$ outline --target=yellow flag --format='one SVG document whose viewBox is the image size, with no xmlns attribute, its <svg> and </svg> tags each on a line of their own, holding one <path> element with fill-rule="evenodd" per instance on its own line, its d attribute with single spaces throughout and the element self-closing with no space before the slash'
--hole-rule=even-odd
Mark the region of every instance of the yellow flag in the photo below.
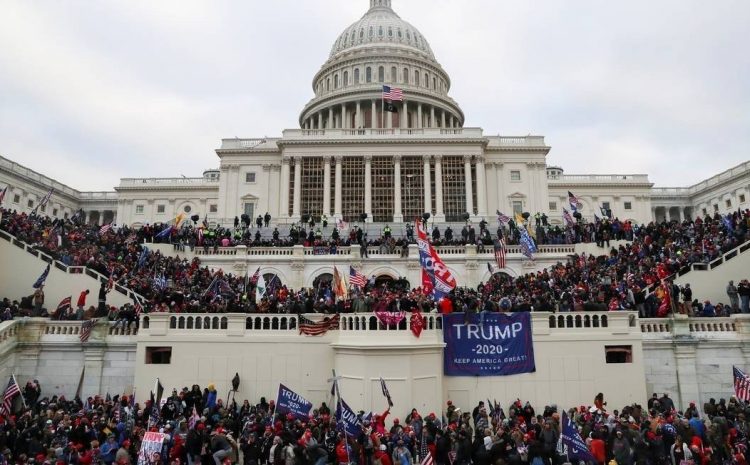
<svg viewBox="0 0 750 465">
<path fill-rule="evenodd" d="M 184 220 L 186 216 L 184 213 L 180 213 L 175 219 L 175 223 L 174 227 L 177 229 L 179 228 L 181 224 Z"/>
<path fill-rule="evenodd" d="M 516 212 L 515 215 L 515 221 L 518 227 L 523 226 L 525 220 L 524 219 L 522 213 Z"/>
</svg>

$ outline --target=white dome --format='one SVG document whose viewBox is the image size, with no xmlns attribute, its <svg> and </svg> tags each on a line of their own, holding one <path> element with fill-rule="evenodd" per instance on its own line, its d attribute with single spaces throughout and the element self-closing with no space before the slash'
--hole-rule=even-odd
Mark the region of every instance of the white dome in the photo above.
<svg viewBox="0 0 750 465">
<path fill-rule="evenodd" d="M 345 29 L 333 45 L 330 55 L 330 59 L 338 54 L 356 48 L 375 44 L 394 45 L 406 47 L 420 52 L 426 55 L 430 60 L 435 61 L 435 57 L 429 44 L 422 34 L 413 26 L 399 17 L 391 8 L 390 0 L 371 0 L 371 6 L 369 10 L 361 19 Z"/>
</svg>

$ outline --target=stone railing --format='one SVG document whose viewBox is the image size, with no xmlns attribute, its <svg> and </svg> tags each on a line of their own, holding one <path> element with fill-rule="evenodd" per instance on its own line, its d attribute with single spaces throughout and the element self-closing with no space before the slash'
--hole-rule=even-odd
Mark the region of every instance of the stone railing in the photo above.
<svg viewBox="0 0 750 465">
<path fill-rule="evenodd" d="M 674 337 L 711 338 L 736 338 L 743 334 L 750 334 L 750 315 L 736 314 L 729 317 L 715 317 L 711 318 L 697 317 L 689 317 L 685 315 L 679 314 L 669 318 L 640 319 L 639 326 L 645 340 L 670 339 Z"/>
<path fill-rule="evenodd" d="M 80 192 L 55 180 L 23 166 L 6 158 L 0 156 L 0 168 L 2 168 L 30 181 L 30 184 L 35 184 L 43 186 L 38 191 L 44 191 L 42 195 L 46 194 L 49 189 L 52 187 L 57 195 L 62 193 L 73 198 L 79 198 Z"/>
<path fill-rule="evenodd" d="M 19 330 L 19 320 L 11 320 L 0 323 L 0 354 L 3 354 L 8 348 L 13 346 L 16 342 Z"/>
<path fill-rule="evenodd" d="M 628 184 L 633 183 L 649 183 L 648 175 L 644 174 L 622 174 L 580 175 L 573 174 L 571 175 L 564 175 L 554 178 L 548 178 L 549 182 L 558 183 L 574 182 L 579 183 L 624 183 Z"/>
<path fill-rule="evenodd" d="M 90 277 L 97 280 L 99 283 L 108 281 L 109 277 L 102 274 L 88 267 L 76 266 L 70 266 L 56 260 L 49 255 L 26 243 L 17 239 L 17 238 L 6 231 L 0 229 L 0 238 L 4 239 L 14 245 L 24 250 L 35 257 L 49 264 L 53 267 L 67 274 L 85 274 Z M 135 299 L 144 300 L 142 296 L 127 288 L 116 283 L 113 290 L 131 299 Z"/>
<path fill-rule="evenodd" d="M 652 189 L 652 196 L 689 196 L 697 194 L 705 190 L 744 175 L 750 171 L 750 161 L 746 161 L 727 170 L 702 181 L 689 187 L 661 187 Z"/>
<path fill-rule="evenodd" d="M 182 178 L 122 178 L 118 187 L 128 187 L 132 188 L 152 186 L 174 186 L 178 187 L 189 186 L 218 186 L 219 182 L 218 179 L 213 179 L 201 177 L 189 178 L 186 177 Z"/>
<path fill-rule="evenodd" d="M 692 263 L 690 267 L 686 267 L 679 271 L 677 274 L 681 276 L 690 271 L 706 271 L 711 270 L 719 266 L 743 253 L 744 253 L 750 249 L 750 241 L 743 243 L 736 247 L 724 253 L 719 257 L 708 263 Z"/>
<path fill-rule="evenodd" d="M 284 139 L 304 139 L 308 138 L 325 139 L 345 139 L 369 137 L 379 137 L 386 136 L 391 137 L 414 138 L 415 136 L 421 138 L 452 138 L 456 137 L 463 138 L 481 138 L 483 133 L 481 128 L 428 128 L 414 129 L 391 128 L 333 129 L 288 129 L 283 131 Z"/>
<path fill-rule="evenodd" d="M 548 320 L 550 330 L 557 329 L 584 328 L 609 328 L 609 318 L 613 315 L 608 312 L 597 313 L 587 312 L 583 313 L 578 312 L 572 313 L 551 315 Z"/>
</svg>

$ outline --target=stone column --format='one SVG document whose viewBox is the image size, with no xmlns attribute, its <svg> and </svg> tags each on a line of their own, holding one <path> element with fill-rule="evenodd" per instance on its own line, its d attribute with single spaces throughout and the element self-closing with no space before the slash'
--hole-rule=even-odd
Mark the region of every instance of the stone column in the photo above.
<svg viewBox="0 0 750 465">
<path fill-rule="evenodd" d="M 363 125 L 362 121 L 361 106 L 361 102 L 357 100 L 356 105 L 356 111 L 355 124 L 357 129 L 361 128 Z"/>
<path fill-rule="evenodd" d="M 372 180 L 371 169 L 372 155 L 364 155 L 365 167 L 365 175 L 364 173 L 365 181 L 365 203 L 364 207 L 365 211 L 368 215 L 367 221 L 370 222 L 372 221 Z"/>
<path fill-rule="evenodd" d="M 342 218 L 342 156 L 335 156 L 335 179 L 334 202 L 334 216 L 338 219 Z"/>
<path fill-rule="evenodd" d="M 348 127 L 348 122 L 346 104 L 342 104 L 341 107 L 341 128 L 343 129 L 347 129 Z"/>
<path fill-rule="evenodd" d="M 284 218 L 288 218 L 289 193 L 290 175 L 290 158 L 286 156 L 282 157 L 281 174 L 280 187 L 281 185 L 280 196 L 279 217 Z"/>
<path fill-rule="evenodd" d="M 318 113 L 318 122 L 317 129 L 323 129 L 323 112 L 321 111 L 319 112 Z"/>
<path fill-rule="evenodd" d="M 424 201 L 423 208 L 424 212 L 432 212 L 431 186 L 430 163 L 430 156 L 426 154 L 423 158 L 423 172 L 424 194 Z"/>
<path fill-rule="evenodd" d="M 435 221 L 441 222 L 445 221 L 444 207 L 443 202 L 443 190 L 442 167 L 442 155 L 434 155 L 435 165 L 435 203 L 436 201 L 435 210 Z"/>
<path fill-rule="evenodd" d="M 329 107 L 328 112 L 329 113 L 328 122 L 326 126 L 327 129 L 333 129 L 334 127 L 334 116 L 333 107 Z"/>
<path fill-rule="evenodd" d="M 436 125 L 435 116 L 435 108 L 436 107 L 432 106 L 430 108 L 430 119 L 429 126 L 430 128 L 434 128 L 438 125 Z"/>
<path fill-rule="evenodd" d="M 393 113 L 391 112 L 384 112 L 386 127 L 388 129 L 392 129 L 393 125 Z"/>
<path fill-rule="evenodd" d="M 331 156 L 323 156 L 324 169 L 324 173 L 323 200 L 323 213 L 327 216 L 331 216 L 330 206 L 331 190 Z"/>
<path fill-rule="evenodd" d="M 409 127 L 408 126 L 408 104 L 406 100 L 403 101 L 403 106 L 402 111 L 399 116 L 400 122 L 400 128 L 404 129 Z"/>
<path fill-rule="evenodd" d="M 484 217 L 488 215 L 487 208 L 486 176 L 484 161 L 482 157 L 478 157 L 476 161 L 477 196 L 477 208 L 479 217 Z"/>
<path fill-rule="evenodd" d="M 446 128 L 446 114 L 444 110 L 441 110 L 441 128 Z"/>
<path fill-rule="evenodd" d="M 451 128 L 455 127 L 454 126 L 454 118 L 452 114 L 449 117 L 449 123 L 448 127 Z"/>
<path fill-rule="evenodd" d="M 422 110 L 422 104 L 418 102 L 417 107 L 417 123 L 416 127 L 420 129 L 424 128 L 423 127 Z"/>
<path fill-rule="evenodd" d="M 473 198 L 472 194 L 473 190 L 472 188 L 471 165 L 471 160 L 473 156 L 469 155 L 464 156 L 465 180 L 466 211 L 473 216 Z"/>
<path fill-rule="evenodd" d="M 403 216 L 401 199 L 402 195 L 401 180 L 401 155 L 397 155 L 393 157 L 394 169 L 394 216 L 393 221 L 397 223 L 403 221 Z"/>
<path fill-rule="evenodd" d="M 378 123 L 377 106 L 376 108 L 377 102 L 374 98 L 371 102 L 371 115 L 372 113 L 371 120 L 371 127 L 374 128 L 379 128 Z"/>
<path fill-rule="evenodd" d="M 672 343 L 676 361 L 676 373 L 679 398 L 674 400 L 678 409 L 685 409 L 689 402 L 694 401 L 700 398 L 700 390 L 698 384 L 698 378 L 696 364 L 696 357 L 697 341 L 682 341 Z"/>
<path fill-rule="evenodd" d="M 301 187 L 302 179 L 302 157 L 295 157 L 294 187 L 293 208 L 292 212 L 292 216 L 295 221 L 299 221 L 301 217 L 301 195 L 302 185 Z"/>
</svg>

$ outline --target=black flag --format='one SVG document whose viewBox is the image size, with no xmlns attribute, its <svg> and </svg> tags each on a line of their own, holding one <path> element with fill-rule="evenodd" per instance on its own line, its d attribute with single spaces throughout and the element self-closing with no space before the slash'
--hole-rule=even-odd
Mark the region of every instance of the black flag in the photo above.
<svg viewBox="0 0 750 465">
<path fill-rule="evenodd" d="M 384 110 L 387 112 L 397 113 L 398 111 L 395 104 L 391 102 L 386 101 L 384 105 Z"/>
</svg>

